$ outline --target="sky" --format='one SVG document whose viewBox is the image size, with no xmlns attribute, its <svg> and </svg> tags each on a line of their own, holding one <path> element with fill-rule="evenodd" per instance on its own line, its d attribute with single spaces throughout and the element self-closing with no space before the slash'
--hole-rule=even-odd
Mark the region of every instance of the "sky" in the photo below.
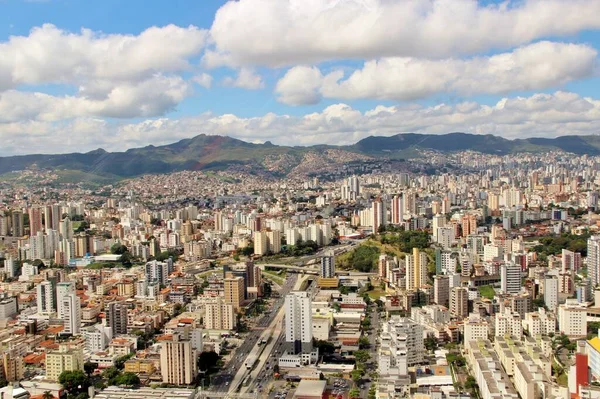
<svg viewBox="0 0 600 399">
<path fill-rule="evenodd" d="M 600 134 L 600 83 L 598 59 L 600 44 L 600 0 L 181 0 L 100 0 L 0 0 L 0 156 L 36 153 L 87 152 L 101 147 L 112 152 L 148 145 L 163 145 L 200 134 L 226 135 L 251 142 L 270 142 L 280 145 L 351 144 L 370 135 L 387 136 L 408 132 L 442 134 L 456 131 L 513 138 Z"/>
</svg>

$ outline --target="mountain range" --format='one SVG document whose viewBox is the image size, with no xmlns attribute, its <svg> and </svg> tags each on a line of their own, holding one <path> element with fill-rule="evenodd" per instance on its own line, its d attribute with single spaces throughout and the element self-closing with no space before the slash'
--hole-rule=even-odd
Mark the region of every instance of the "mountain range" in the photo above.
<svg viewBox="0 0 600 399">
<path fill-rule="evenodd" d="M 278 146 L 271 143 L 255 144 L 229 137 L 203 134 L 167 145 L 136 148 L 121 152 L 110 152 L 100 149 L 89 152 L 50 155 L 46 154 L 0 157 L 0 174 L 27 169 L 34 165 L 39 168 L 74 172 L 78 175 L 85 174 L 87 179 L 98 178 L 116 180 L 148 174 L 165 173 L 186 170 L 220 170 L 237 166 L 250 166 L 280 175 L 286 175 L 309 161 L 314 162 L 314 157 L 326 156 L 339 163 L 371 158 L 403 159 L 416 150 L 433 150 L 444 153 L 468 150 L 499 155 L 522 152 L 534 152 L 563 151 L 580 155 L 600 155 L 600 136 L 565 136 L 551 139 L 533 138 L 509 140 L 498 136 L 461 133 L 452 133 L 440 135 L 408 133 L 386 137 L 370 136 L 352 145 L 344 146 L 321 145 L 304 147 Z"/>
</svg>

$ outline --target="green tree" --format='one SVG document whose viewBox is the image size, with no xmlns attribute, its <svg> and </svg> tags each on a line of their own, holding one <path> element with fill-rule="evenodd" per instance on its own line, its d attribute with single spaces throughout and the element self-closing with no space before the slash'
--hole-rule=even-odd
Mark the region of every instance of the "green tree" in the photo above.
<svg viewBox="0 0 600 399">
<path fill-rule="evenodd" d="M 429 334 L 425 340 L 425 346 L 427 350 L 432 351 L 436 350 L 438 348 L 438 344 L 437 340 L 433 334 Z"/>
<path fill-rule="evenodd" d="M 88 379 L 84 372 L 80 370 L 76 370 L 72 371 L 66 371 L 62 372 L 59 376 L 58 381 L 63 387 L 66 391 L 72 394 L 83 392 L 87 389 L 88 385 Z"/>
<path fill-rule="evenodd" d="M 117 377 L 117 385 L 136 386 L 140 384 L 140 380 L 138 376 L 134 373 L 130 372 L 126 372 Z"/>
<path fill-rule="evenodd" d="M 120 370 L 113 366 L 104 370 L 102 373 L 103 378 L 104 378 L 110 382 L 111 381 L 115 380 L 120 374 Z"/>
<path fill-rule="evenodd" d="M 361 363 L 365 363 L 370 359 L 370 355 L 368 351 L 366 350 L 358 350 L 353 352 L 353 354 L 357 362 Z"/>
<path fill-rule="evenodd" d="M 93 362 L 92 362 L 89 361 L 84 363 L 84 370 L 88 377 L 98 368 L 98 364 Z"/>
<path fill-rule="evenodd" d="M 125 253 L 128 250 L 126 246 L 120 243 L 116 243 L 111 246 L 110 251 L 113 254 L 117 254 L 121 255 Z"/>
<path fill-rule="evenodd" d="M 53 394 L 49 391 L 45 391 L 42 396 L 42 399 L 54 399 L 54 398 Z"/>
<path fill-rule="evenodd" d="M 352 398 L 360 398 L 360 391 L 357 387 L 353 387 L 349 392 L 349 397 Z"/>
<path fill-rule="evenodd" d="M 477 386 L 477 382 L 475 378 L 473 376 L 469 375 L 466 380 L 465 383 L 465 388 L 470 390 L 474 390 Z"/>
<path fill-rule="evenodd" d="M 361 348 L 365 348 L 370 346 L 370 342 L 367 336 L 361 336 L 359 339 L 359 345 Z"/>
<path fill-rule="evenodd" d="M 352 380 L 356 383 L 357 383 L 361 380 L 363 373 L 361 370 L 357 369 L 356 369 L 352 371 L 350 375 Z"/>
</svg>

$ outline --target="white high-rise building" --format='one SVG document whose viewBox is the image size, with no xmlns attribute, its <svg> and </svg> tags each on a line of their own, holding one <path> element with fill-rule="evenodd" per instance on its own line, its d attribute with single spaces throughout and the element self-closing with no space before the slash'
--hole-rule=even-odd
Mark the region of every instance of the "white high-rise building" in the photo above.
<svg viewBox="0 0 600 399">
<path fill-rule="evenodd" d="M 544 303 L 550 310 L 555 311 L 558 305 L 559 289 L 559 279 L 554 276 L 547 276 L 544 280 Z"/>
<path fill-rule="evenodd" d="M 438 227 L 437 230 L 437 242 L 445 249 L 450 249 L 455 241 L 455 231 L 453 227 Z"/>
<path fill-rule="evenodd" d="M 92 326 L 85 328 L 82 332 L 85 339 L 85 347 L 86 351 L 91 353 L 105 350 L 108 346 L 112 338 L 112 329 L 109 327 L 101 324 L 97 324 Z"/>
<path fill-rule="evenodd" d="M 434 241 L 439 241 L 437 240 L 438 236 L 438 229 L 442 227 L 445 227 L 446 222 L 446 218 L 445 216 L 440 214 L 437 214 L 433 216 L 432 221 L 432 232 L 434 239 Z"/>
<path fill-rule="evenodd" d="M 169 274 L 173 271 L 173 263 L 172 259 L 168 259 L 163 262 L 159 262 L 155 260 L 146 263 L 145 268 L 145 276 L 148 281 L 156 281 L 162 285 L 166 285 L 168 278 Z"/>
<path fill-rule="evenodd" d="M 596 235 L 589 238 L 587 244 L 587 260 L 588 276 L 590 279 L 593 287 L 596 287 L 600 282 L 600 235 Z"/>
<path fill-rule="evenodd" d="M 55 295 L 51 281 L 44 281 L 39 284 L 38 285 L 36 290 L 37 294 L 37 312 L 40 314 L 49 314 L 55 312 L 54 303 L 54 295 Z"/>
<path fill-rule="evenodd" d="M 304 291 L 295 291 L 288 294 L 285 299 L 285 310 L 286 318 L 285 322 L 286 334 L 286 342 L 294 344 L 294 351 L 296 354 L 301 353 L 310 353 L 312 350 L 312 312 L 311 299 L 308 292 Z"/>
<path fill-rule="evenodd" d="M 17 269 L 15 260 L 11 257 L 8 257 L 10 258 L 4 260 L 4 273 L 5 271 L 7 277 L 12 278 L 16 277 L 16 275 Z"/>
<path fill-rule="evenodd" d="M 378 354 L 378 371 L 380 376 L 393 377 L 408 375 L 408 367 L 422 363 L 424 359 L 425 350 L 423 337 L 424 335 L 423 326 L 408 318 L 404 318 L 397 316 L 392 316 L 392 318 L 383 324 L 380 337 L 381 343 Z"/>
<path fill-rule="evenodd" d="M 521 266 L 517 264 L 511 263 L 506 263 L 501 266 L 501 292 L 506 294 L 510 294 L 519 293 L 521 289 Z"/>
<path fill-rule="evenodd" d="M 63 305 L 63 299 L 69 295 L 75 294 L 75 284 L 72 282 L 59 282 L 56 287 L 57 309 L 57 313 L 59 318 L 64 320 L 66 316 L 65 315 L 65 311 Z"/>
<path fill-rule="evenodd" d="M 63 330 L 65 334 L 75 335 L 79 335 L 81 326 L 81 309 L 80 300 L 74 292 L 63 297 L 61 302 L 64 315 L 63 318 L 64 330 Z"/>
</svg>

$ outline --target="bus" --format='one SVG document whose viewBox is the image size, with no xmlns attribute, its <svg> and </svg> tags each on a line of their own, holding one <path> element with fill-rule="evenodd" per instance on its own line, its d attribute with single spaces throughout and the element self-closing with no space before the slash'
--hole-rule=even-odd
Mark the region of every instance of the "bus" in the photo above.
<svg viewBox="0 0 600 399">
<path fill-rule="evenodd" d="M 249 355 L 246 360 L 245 363 L 245 368 L 249 370 L 253 368 L 257 360 L 257 357 L 253 355 Z"/>
</svg>

